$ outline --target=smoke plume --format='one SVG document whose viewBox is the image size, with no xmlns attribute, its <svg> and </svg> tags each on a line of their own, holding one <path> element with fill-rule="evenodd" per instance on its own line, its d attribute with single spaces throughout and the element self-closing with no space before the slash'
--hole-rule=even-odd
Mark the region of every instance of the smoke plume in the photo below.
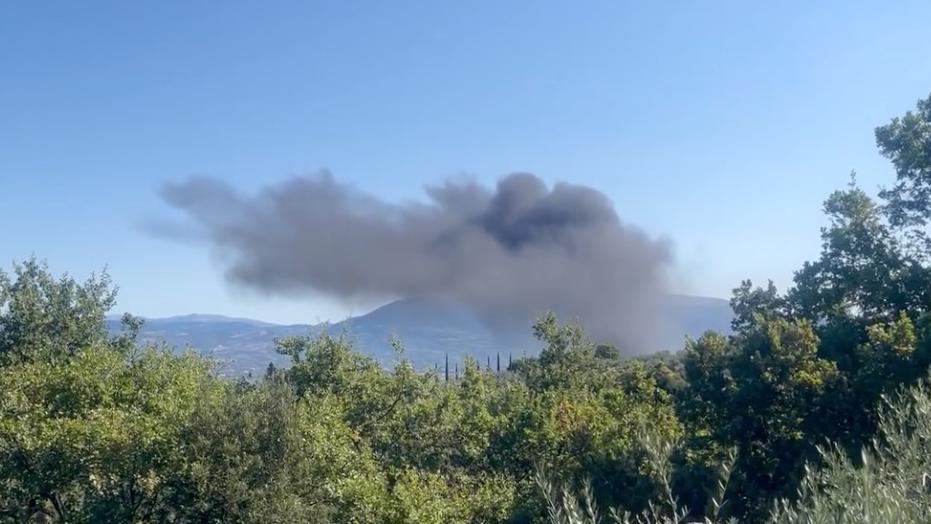
<svg viewBox="0 0 931 524">
<path fill-rule="evenodd" d="M 501 179 L 493 190 L 473 182 L 451 182 L 426 188 L 427 203 L 394 204 L 335 180 L 328 172 L 274 184 L 253 196 L 242 195 L 221 180 L 199 177 L 165 187 L 162 196 L 172 206 L 182 211 L 188 219 L 175 233 L 193 234 L 216 249 L 231 281 L 266 292 L 292 295 L 322 292 L 338 298 L 415 298 L 452 301 L 473 307 L 492 327 L 524 326 L 546 310 L 580 322 L 594 339 L 613 341 L 629 351 L 643 351 L 653 334 L 653 320 L 671 255 L 666 244 L 621 221 L 607 196 L 591 188 L 562 182 L 549 187 L 533 174 L 514 174 Z"/>
</svg>

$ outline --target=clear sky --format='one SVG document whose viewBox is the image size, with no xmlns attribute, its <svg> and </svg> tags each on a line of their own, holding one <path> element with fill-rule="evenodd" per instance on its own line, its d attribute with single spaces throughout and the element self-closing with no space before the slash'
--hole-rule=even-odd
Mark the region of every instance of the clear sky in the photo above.
<svg viewBox="0 0 931 524">
<path fill-rule="evenodd" d="M 340 304 L 319 296 L 300 301 L 258 296 L 225 284 L 220 267 L 203 246 L 176 244 L 144 233 L 141 223 L 173 214 L 157 195 L 160 185 L 196 174 L 213 174 L 248 192 L 299 173 L 328 168 L 340 179 L 393 200 L 422 199 L 422 185 L 465 174 L 489 183 L 512 171 L 530 171 L 551 182 L 562 180 L 593 186 L 611 196 L 622 219 L 674 242 L 677 291 L 723 297 L 743 278 L 787 284 L 795 268 L 818 253 L 821 201 L 856 169 L 862 186 L 871 191 L 892 179 L 890 167 L 875 151 L 872 130 L 931 92 L 930 2 L 697 2 L 399 1 L 316 2 L 3 2 L 0 9 L 0 257 L 3 267 L 34 254 L 81 278 L 106 265 L 121 288 L 119 309 L 152 316 L 197 312 L 231 314 L 278 321 L 315 321 L 361 311 L 365 304 Z"/>
</svg>

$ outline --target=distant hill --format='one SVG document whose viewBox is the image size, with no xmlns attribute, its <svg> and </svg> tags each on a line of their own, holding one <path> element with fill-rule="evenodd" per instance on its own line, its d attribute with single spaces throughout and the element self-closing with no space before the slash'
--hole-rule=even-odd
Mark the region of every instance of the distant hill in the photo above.
<svg viewBox="0 0 931 524">
<path fill-rule="evenodd" d="M 392 302 L 363 315 L 332 324 L 302 325 L 280 325 L 248 319 L 199 314 L 146 319 L 139 338 L 146 342 L 164 342 L 180 350 L 189 346 L 224 363 L 222 373 L 231 375 L 261 374 L 270 362 L 280 365 L 286 364 L 287 359 L 273 351 L 273 340 L 278 337 L 327 331 L 333 334 L 345 333 L 357 342 L 357 348 L 385 364 L 390 364 L 396 357 L 390 341 L 395 337 L 402 342 L 406 356 L 420 369 L 442 364 L 447 353 L 451 362 L 461 361 L 468 355 L 484 362 L 491 357 L 493 366 L 498 353 L 505 362 L 509 354 L 516 357 L 537 352 L 540 345 L 531 337 L 530 326 L 515 326 L 511 333 L 491 332 L 469 308 L 449 304 L 407 299 Z M 728 331 L 732 314 L 727 301 L 716 298 L 670 295 L 664 300 L 661 310 L 662 337 L 654 349 L 675 351 L 682 348 L 685 336 L 697 337 L 707 329 Z M 118 317 L 108 320 L 111 330 L 118 331 L 120 325 Z"/>
<path fill-rule="evenodd" d="M 682 295 L 666 295 L 660 308 L 660 319 L 661 333 L 656 350 L 667 350 L 671 351 L 683 349 L 685 337 L 697 338 L 707 330 L 712 330 L 730 334 L 733 314 L 729 301 L 718 298 Z"/>
</svg>

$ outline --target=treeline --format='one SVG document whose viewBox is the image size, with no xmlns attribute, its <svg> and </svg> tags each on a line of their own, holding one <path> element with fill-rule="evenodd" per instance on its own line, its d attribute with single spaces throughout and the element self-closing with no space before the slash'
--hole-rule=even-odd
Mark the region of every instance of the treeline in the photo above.
<svg viewBox="0 0 931 524">
<path fill-rule="evenodd" d="M 876 130 L 877 143 L 896 168 L 896 181 L 875 200 L 853 184 L 827 198 L 822 255 L 798 271 L 787 293 L 745 282 L 735 290 L 733 334 L 706 333 L 679 353 L 632 360 L 587 340 L 579 328 L 546 315 L 533 328 L 542 348 L 538 356 L 516 359 L 500 374 L 467 361 L 458 380 L 446 380 L 441 371 L 416 372 L 399 349 L 397 364 L 387 370 L 355 349 L 346 337 L 289 337 L 276 343 L 292 363 L 252 383 L 218 378 L 209 359 L 136 343 L 139 321 L 127 315 L 121 336 L 108 335 L 104 315 L 114 305 L 115 293 L 106 275 L 81 282 L 52 276 L 42 263 L 29 259 L 0 277 L 0 522 L 273 522 L 444 523 L 591 521 L 610 512 L 593 510 L 586 518 L 586 501 L 655 521 L 673 522 L 679 518 L 750 522 L 875 522 L 878 514 L 905 521 L 929 509 L 924 470 L 931 401 L 922 390 L 884 409 L 883 399 L 925 377 L 931 358 L 931 244 L 925 232 L 931 213 L 931 97 L 916 110 Z"/>
</svg>

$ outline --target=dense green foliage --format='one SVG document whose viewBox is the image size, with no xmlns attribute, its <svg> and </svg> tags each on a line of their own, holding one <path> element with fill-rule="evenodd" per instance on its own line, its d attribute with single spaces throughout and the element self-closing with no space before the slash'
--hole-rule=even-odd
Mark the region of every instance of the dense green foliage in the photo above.
<svg viewBox="0 0 931 524">
<path fill-rule="evenodd" d="M 875 441 L 865 448 L 859 456 L 851 457 L 842 449 L 827 449 L 823 454 L 822 470 L 809 472 L 802 484 L 797 503 L 782 501 L 771 520 L 780 524 L 808 524 L 888 522 L 926 522 L 931 514 L 931 493 L 928 489 L 929 472 L 931 467 L 931 395 L 926 382 L 895 396 L 878 413 L 879 425 Z"/>
<path fill-rule="evenodd" d="M 837 447 L 820 448 L 822 469 L 807 469 L 795 500 L 782 499 L 775 502 L 766 522 L 770 524 L 831 524 L 912 523 L 927 522 L 931 509 L 931 493 L 927 487 L 931 462 L 931 394 L 927 380 L 918 385 L 895 395 L 892 401 L 884 402 L 878 414 L 879 423 L 875 440 L 856 457 L 850 457 L 846 451 Z M 538 481 L 547 498 L 548 515 L 550 524 L 596 524 L 604 522 L 619 524 L 678 524 L 684 521 L 700 522 L 705 524 L 721 522 L 721 506 L 715 506 L 706 517 L 687 519 L 688 511 L 671 492 L 664 494 L 645 510 L 635 514 L 619 508 L 600 509 L 588 483 L 579 492 L 556 488 L 548 478 L 541 476 Z M 718 494 L 723 493 L 729 488 L 732 462 L 721 463 L 716 489 Z M 657 464 L 669 464 L 668 457 L 656 454 Z M 734 524 L 737 520 L 732 518 L 725 521 Z"/>
<path fill-rule="evenodd" d="M 821 256 L 803 265 L 787 293 L 745 282 L 735 290 L 733 333 L 707 333 L 677 353 L 630 360 L 610 346 L 592 343 L 579 328 L 546 314 L 533 326 L 542 350 L 497 374 L 468 361 L 461 376 L 449 380 L 433 371 L 419 372 L 406 360 L 400 342 L 396 362 L 387 370 L 355 349 L 350 336 L 289 337 L 276 342 L 291 364 L 251 383 L 220 378 L 207 358 L 135 343 L 140 321 L 127 315 L 123 334 L 111 337 L 104 320 L 116 294 L 106 275 L 79 283 L 68 277 L 54 278 L 43 264 L 31 259 L 0 276 L 0 522 L 356 522 L 360 523 L 599 522 L 609 517 L 593 506 L 596 500 L 620 522 L 676 522 L 685 517 L 716 522 L 898 522 L 919 521 L 929 510 L 925 486 L 931 398 L 922 387 L 881 409 L 883 399 L 925 377 L 931 360 L 931 249 L 924 233 L 931 207 L 931 97 L 914 112 L 877 130 L 877 144 L 896 167 L 897 182 L 874 200 L 854 184 L 828 197 Z"/>
<path fill-rule="evenodd" d="M 159 347 L 137 347 L 129 342 L 138 323 L 127 317 L 127 334 L 111 339 L 106 334 L 103 315 L 113 298 L 105 278 L 79 285 L 69 278 L 52 279 L 41 263 L 31 260 L 16 268 L 14 279 L 3 278 L 4 305 L 0 319 L 10 341 L 0 373 L 0 519 L 16 522 L 35 514 L 69 522 L 371 522 L 419 523 L 528 521 L 543 515 L 542 498 L 532 480 L 537 463 L 557 466 L 566 479 L 587 476 L 599 477 L 605 498 L 626 505 L 644 504 L 657 487 L 644 467 L 641 436 L 648 431 L 670 439 L 680 432 L 671 396 L 660 388 L 641 363 L 602 359 L 576 326 L 561 326 L 550 315 L 535 326 L 544 347 L 540 357 L 517 362 L 513 371 L 497 375 L 468 362 L 461 378 L 447 383 L 434 373 L 418 373 L 402 358 L 388 371 L 354 349 L 348 337 L 292 337 L 279 341 L 279 350 L 291 357 L 291 366 L 254 383 L 228 381 L 213 374 L 210 362 L 191 353 L 179 356 Z M 619 495 L 606 488 L 619 483 L 631 488 Z"/>
</svg>

